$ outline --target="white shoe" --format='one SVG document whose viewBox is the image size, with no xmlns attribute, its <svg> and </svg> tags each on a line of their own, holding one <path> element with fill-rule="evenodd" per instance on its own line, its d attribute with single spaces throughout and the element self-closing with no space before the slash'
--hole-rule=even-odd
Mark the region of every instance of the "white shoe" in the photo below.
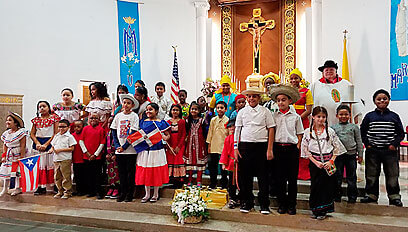
<svg viewBox="0 0 408 232">
<path fill-rule="evenodd" d="M 5 192 L 4 190 L 0 192 L 0 197 L 4 196 L 6 192 L 6 190 Z"/>
<path fill-rule="evenodd" d="M 15 190 L 14 188 L 11 194 L 11 196 L 15 196 L 22 193 L 22 190 L 20 188 L 16 188 Z"/>
</svg>

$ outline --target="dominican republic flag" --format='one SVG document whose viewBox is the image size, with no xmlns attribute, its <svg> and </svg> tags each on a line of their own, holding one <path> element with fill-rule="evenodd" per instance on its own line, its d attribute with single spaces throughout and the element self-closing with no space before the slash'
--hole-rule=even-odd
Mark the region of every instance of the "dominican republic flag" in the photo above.
<svg viewBox="0 0 408 232">
<path fill-rule="evenodd" d="M 162 136 L 160 131 L 157 126 L 153 123 L 154 124 L 151 124 L 147 127 L 143 129 L 138 130 L 138 131 L 128 136 L 127 140 L 133 146 L 137 153 L 139 153 L 143 151 L 148 149 L 162 140 Z"/>
<path fill-rule="evenodd" d="M 171 98 L 173 102 L 173 103 L 177 104 L 178 102 L 179 83 L 178 68 L 177 58 L 176 53 L 176 49 L 177 48 L 173 47 L 174 51 L 174 60 L 172 77 L 171 92 Z"/>
<path fill-rule="evenodd" d="M 34 191 L 38 186 L 39 176 L 39 171 L 40 155 L 36 155 L 36 156 L 29 157 L 22 159 L 19 160 L 19 164 L 21 175 L 21 181 L 22 192 Z"/>
</svg>

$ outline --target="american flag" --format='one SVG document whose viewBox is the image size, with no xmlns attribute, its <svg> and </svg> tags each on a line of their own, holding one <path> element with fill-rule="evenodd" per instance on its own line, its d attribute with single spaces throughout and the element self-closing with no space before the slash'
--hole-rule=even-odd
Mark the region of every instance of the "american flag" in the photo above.
<svg viewBox="0 0 408 232">
<path fill-rule="evenodd" d="M 22 192 L 32 191 L 36 189 L 38 187 L 39 175 L 39 169 L 40 155 L 36 155 L 36 156 L 29 157 L 22 159 L 19 160 L 19 164 L 21 175 L 21 182 Z"/>
<path fill-rule="evenodd" d="M 174 52 L 174 60 L 172 77 L 171 94 L 171 98 L 172 100 L 175 104 L 178 103 L 179 82 L 178 70 L 178 66 L 176 54 L 176 48 L 177 47 L 173 46 Z"/>
</svg>

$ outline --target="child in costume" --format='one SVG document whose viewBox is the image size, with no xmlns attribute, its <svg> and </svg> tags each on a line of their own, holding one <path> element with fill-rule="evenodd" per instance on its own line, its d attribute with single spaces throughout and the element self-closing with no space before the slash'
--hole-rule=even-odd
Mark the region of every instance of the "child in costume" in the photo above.
<svg viewBox="0 0 408 232">
<path fill-rule="evenodd" d="M 209 155 L 208 168 L 210 172 L 210 188 L 216 188 L 217 184 L 218 168 L 219 164 L 219 160 L 223 149 L 224 141 L 228 134 L 228 130 L 225 127 L 229 119 L 225 114 L 227 105 L 224 101 L 218 101 L 216 105 L 217 116 L 213 117 L 211 121 L 206 141 L 208 144 L 208 153 Z M 227 176 L 227 172 L 225 170 L 221 170 L 222 177 L 221 180 L 221 185 L 224 190 L 227 186 L 228 182 Z"/>
<path fill-rule="evenodd" d="M 232 209 L 240 205 L 238 197 L 236 193 L 237 189 L 237 174 L 235 158 L 234 151 L 234 141 L 235 123 L 235 119 L 230 119 L 225 127 L 228 129 L 229 133 L 224 142 L 223 150 L 219 162 L 222 166 L 223 170 L 227 171 L 228 175 L 228 189 L 229 199 L 228 208 Z"/>
<path fill-rule="evenodd" d="M 20 115 L 16 113 L 10 112 L 6 118 L 6 126 L 7 130 L 2 134 L 1 139 L 4 143 L 3 146 L 4 156 L 1 157 L 0 174 L 0 178 L 3 179 L 4 185 L 2 191 L 0 192 L 0 196 L 2 196 L 9 190 L 11 179 L 14 179 L 15 183 L 15 187 L 11 193 L 12 197 L 22 192 L 19 186 L 19 180 L 16 173 L 17 169 L 18 159 L 23 158 L 26 153 L 26 140 L 27 132 L 24 127 L 24 122 Z"/>
<path fill-rule="evenodd" d="M 188 117 L 188 114 L 190 106 L 186 101 L 187 95 L 187 91 L 183 89 L 181 91 L 180 89 L 178 93 L 179 105 L 181 106 L 182 110 L 182 116 L 184 119 Z"/>
<path fill-rule="evenodd" d="M 85 111 L 88 113 L 84 116 L 87 116 L 91 113 L 96 113 L 101 116 L 100 117 L 100 122 L 103 129 L 104 127 L 105 133 L 106 135 L 109 129 L 108 126 L 108 120 L 112 112 L 112 104 L 111 104 L 107 90 L 106 84 L 104 83 L 98 82 L 94 82 L 89 85 L 89 89 L 91 98 L 91 100 L 86 107 Z"/>
<path fill-rule="evenodd" d="M 140 202 L 144 203 L 150 200 L 151 203 L 156 202 L 159 198 L 159 187 L 169 182 L 169 172 L 166 158 L 166 154 L 162 140 L 167 141 L 170 136 L 169 130 L 170 126 L 166 121 L 158 119 L 159 107 L 156 103 L 150 103 L 146 108 L 146 113 L 147 119 L 140 121 L 139 126 L 141 130 L 148 128 L 153 124 L 162 132 L 162 139 L 159 143 L 155 144 L 148 149 L 139 153 L 137 158 L 136 175 L 136 185 L 144 185 L 146 194 Z M 153 185 L 153 196 L 151 196 L 150 190 Z"/>
<path fill-rule="evenodd" d="M 200 115 L 199 106 L 194 100 L 190 106 L 189 116 L 186 121 L 186 129 L 187 133 L 186 146 L 186 150 L 183 158 L 186 165 L 186 169 L 188 173 L 188 185 L 191 186 L 193 179 L 193 171 L 197 171 L 197 186 L 201 188 L 202 174 L 207 163 L 207 155 L 206 150 L 204 132 L 205 134 L 205 126 L 204 119 Z"/>
<path fill-rule="evenodd" d="M 288 214 L 292 215 L 296 214 L 297 184 L 300 145 L 302 140 L 303 128 L 301 117 L 295 112 L 291 111 L 289 107 L 292 103 L 297 101 L 300 97 L 297 89 L 289 86 L 279 85 L 270 89 L 270 96 L 277 104 L 280 109 L 272 114 L 276 124 L 274 150 L 275 170 L 272 170 L 276 179 L 276 187 L 278 203 L 278 213 L 283 214 L 287 212 Z"/>
<path fill-rule="evenodd" d="M 167 121 L 170 125 L 170 138 L 168 144 L 170 148 L 166 150 L 167 157 L 167 161 L 169 168 L 169 175 L 172 179 L 176 187 L 181 187 L 183 183 L 183 179 L 186 175 L 186 170 L 183 158 L 185 150 L 186 128 L 184 119 L 182 119 L 182 106 L 174 104 L 171 108 L 169 115 L 171 119 Z"/>
<path fill-rule="evenodd" d="M 68 88 L 65 88 L 61 91 L 62 101 L 57 103 L 52 106 L 52 111 L 56 114 L 62 119 L 67 119 L 70 123 L 70 130 L 71 134 L 74 130 L 74 127 L 73 122 L 80 119 L 81 117 L 81 112 L 85 110 L 85 105 L 81 103 L 72 101 L 74 95 L 72 89 Z"/>
<path fill-rule="evenodd" d="M 137 155 L 135 150 L 127 141 L 128 136 L 133 131 L 139 130 L 139 118 L 137 114 L 132 111 L 134 109 L 138 107 L 138 101 L 134 98 L 132 94 L 122 94 L 119 95 L 122 105 L 122 111 L 115 116 L 110 128 L 111 128 L 115 149 L 115 158 L 119 167 L 120 189 L 120 195 L 117 201 L 119 202 L 124 201 L 129 202 L 133 201 L 134 191 L 136 160 Z"/>
<path fill-rule="evenodd" d="M 168 115 L 172 104 L 172 101 L 168 98 L 164 96 L 165 90 L 166 92 L 165 84 L 162 82 L 157 82 L 155 86 L 155 89 L 156 95 L 150 97 L 151 100 L 149 101 L 158 104 L 159 108 L 159 112 L 158 117 L 160 120 L 166 120 L 168 119 Z"/>
<path fill-rule="evenodd" d="M 30 136 L 33 141 L 33 149 L 41 154 L 40 162 L 39 167 L 39 174 L 38 187 L 34 194 L 34 195 L 38 195 L 45 194 L 47 186 L 54 186 L 54 167 L 52 155 L 48 152 L 51 148 L 51 142 L 54 136 L 57 132 L 57 128 L 60 118 L 57 114 L 52 114 L 51 111 L 50 104 L 46 101 L 39 101 L 37 105 L 37 116 L 31 120 L 32 126 Z"/>
<path fill-rule="evenodd" d="M 311 176 L 311 182 L 309 204 L 313 214 L 313 218 L 321 220 L 325 219 L 328 213 L 334 212 L 334 201 L 336 186 L 336 174 L 329 174 L 329 172 L 333 167 L 334 161 L 338 155 L 345 153 L 347 151 L 332 128 L 328 127 L 327 115 L 328 116 L 327 110 L 324 107 L 318 106 L 312 110 L 312 121 L 310 127 L 305 130 L 301 146 L 301 153 L 302 157 L 309 157 L 310 161 L 309 167 Z"/>
<path fill-rule="evenodd" d="M 236 110 L 231 113 L 230 118 L 231 119 L 236 119 L 236 117 L 238 113 L 238 111 L 244 107 L 245 107 L 246 103 L 246 99 L 245 95 L 241 94 L 240 94 L 235 98 L 236 106 Z"/>
</svg>

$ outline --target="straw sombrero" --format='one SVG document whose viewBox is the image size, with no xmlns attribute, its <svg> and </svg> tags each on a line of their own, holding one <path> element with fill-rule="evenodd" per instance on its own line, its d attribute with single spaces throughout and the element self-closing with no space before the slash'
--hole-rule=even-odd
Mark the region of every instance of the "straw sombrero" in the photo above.
<svg viewBox="0 0 408 232">
<path fill-rule="evenodd" d="M 287 96 L 291 99 L 293 103 L 297 102 L 300 98 L 300 96 L 298 90 L 290 86 L 286 85 L 278 84 L 280 85 L 276 85 L 272 86 L 271 87 L 268 92 L 268 93 L 272 100 L 276 102 L 276 97 L 281 94 L 283 94 Z"/>
<path fill-rule="evenodd" d="M 19 123 L 20 127 L 24 128 L 24 122 L 22 118 L 19 114 L 9 111 L 8 113 L 8 117 L 9 116 L 13 118 Z"/>
<path fill-rule="evenodd" d="M 131 109 L 137 109 L 139 107 L 139 103 L 134 97 L 132 94 L 121 94 L 119 95 L 120 101 L 122 104 L 124 99 L 128 99 L 132 101 L 134 103 L 134 107 Z"/>
</svg>

